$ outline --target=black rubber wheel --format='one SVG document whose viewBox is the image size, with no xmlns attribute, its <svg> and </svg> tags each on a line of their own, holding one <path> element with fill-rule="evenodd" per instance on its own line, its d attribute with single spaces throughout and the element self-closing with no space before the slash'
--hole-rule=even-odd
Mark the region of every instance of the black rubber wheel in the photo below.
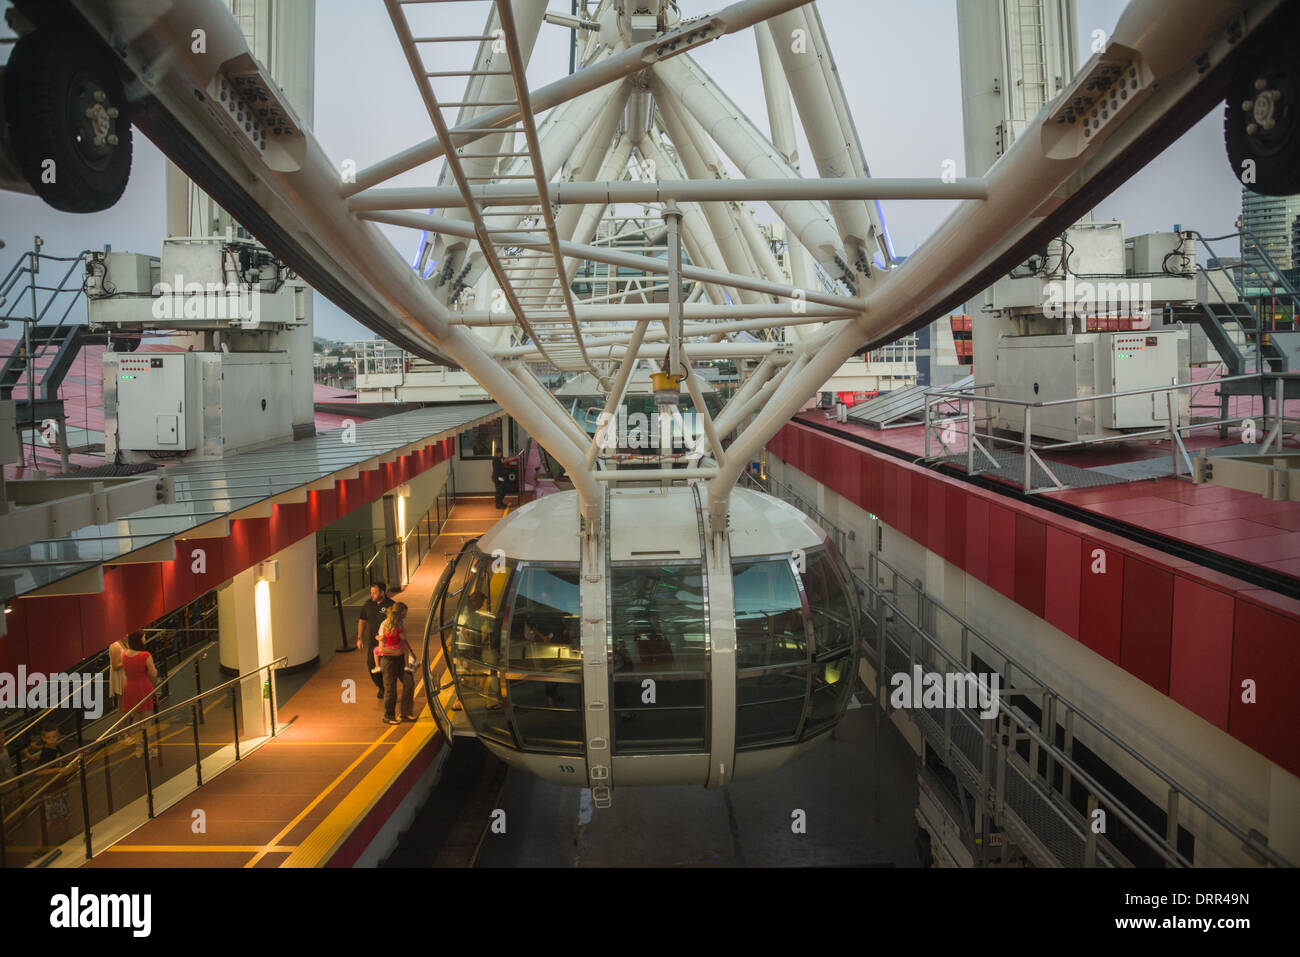
<svg viewBox="0 0 1300 957">
<path fill-rule="evenodd" d="M 69 212 L 94 212 L 110 208 L 121 197 L 129 177 L 132 153 L 132 130 L 125 96 L 112 62 L 93 46 L 44 28 L 18 38 L 5 70 L 5 109 L 10 143 L 25 178 L 41 198 L 54 208 Z"/>
<path fill-rule="evenodd" d="M 1284 12 L 1282 19 L 1261 29 L 1266 34 L 1240 54 L 1229 88 L 1224 115 L 1224 138 L 1229 161 L 1236 176 L 1247 189 L 1262 195 L 1287 196 L 1300 193 L 1300 56 L 1297 52 L 1295 26 L 1300 20 L 1294 8 Z"/>
</svg>

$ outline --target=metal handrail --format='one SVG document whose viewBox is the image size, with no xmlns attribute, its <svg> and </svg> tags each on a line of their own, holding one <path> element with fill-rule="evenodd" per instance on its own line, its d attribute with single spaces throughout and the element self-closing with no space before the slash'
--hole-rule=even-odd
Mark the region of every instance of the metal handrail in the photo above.
<svg viewBox="0 0 1300 957">
<path fill-rule="evenodd" d="M 1254 420 L 1253 414 L 1207 422 L 1189 422 L 1185 425 L 1177 424 L 1178 417 L 1173 392 L 1204 387 L 1205 383 L 1193 381 L 1094 395 L 1035 401 L 974 395 L 974 390 L 933 390 L 949 402 L 954 395 L 967 400 L 964 433 L 967 437 L 967 471 L 970 476 L 977 473 L 973 457 L 977 448 L 998 468 L 1003 467 L 981 443 L 979 439 L 1021 447 L 1024 458 L 1023 490 L 1027 494 L 1045 490 L 1032 488 L 1032 468 L 1035 461 L 1059 490 L 1067 487 L 1039 456 L 1038 452 L 1082 447 L 1103 442 L 1123 442 L 1158 436 L 1168 436 L 1171 442 L 1175 477 L 1183 474 L 1177 458 L 1181 451 L 1187 470 L 1192 471 L 1190 459 L 1182 442 L 1182 435 L 1194 430 Z M 1166 393 L 1168 409 L 1168 425 L 1159 428 L 1048 444 L 1034 444 L 1030 414 L 1034 409 L 1101 401 L 1120 397 Z M 1018 440 L 979 431 L 974 427 L 976 401 L 983 401 L 986 405 L 1003 404 L 1024 409 L 1024 426 Z M 1286 416 L 1283 399 L 1285 381 L 1300 374 L 1259 372 L 1218 378 L 1219 383 L 1249 379 L 1260 381 L 1262 395 L 1265 378 L 1275 383 L 1278 399 L 1276 409 L 1264 419 L 1273 423 L 1266 447 L 1276 432 L 1280 448 L 1284 424 L 1300 421 Z M 925 440 L 924 459 L 931 460 L 931 431 L 935 421 L 932 417 L 931 390 L 925 392 L 924 431 Z M 938 420 L 955 433 L 959 417 L 949 417 Z M 948 445 L 941 436 L 940 445 L 947 453 Z"/>
<path fill-rule="evenodd" d="M 941 602 L 918 587 L 904 573 L 874 551 L 870 559 L 893 573 L 896 581 L 902 581 L 914 590 L 918 597 L 941 611 L 966 632 L 975 636 L 1002 659 L 1007 669 L 1015 667 L 1027 681 L 1027 685 L 1035 687 L 1058 702 L 1168 786 L 1171 790 L 1187 797 L 1197 808 L 1248 846 L 1257 851 L 1279 866 L 1294 866 L 1291 862 L 1265 845 L 1260 845 L 1250 835 L 1233 824 L 1166 773 L 1062 695 L 1052 689 L 1016 659 L 1006 653 L 996 644 Z M 915 627 L 925 640 L 934 646 L 935 650 L 964 669 L 964 662 L 958 662 L 922 628 L 914 623 L 871 582 L 865 581 L 855 574 L 854 579 L 887 602 L 902 619 Z M 1069 757 L 1056 753 L 1056 745 L 1041 741 L 1039 746 L 1051 748 L 1053 756 L 1065 763 Z M 1081 771 L 1075 776 L 1087 783 L 1086 772 Z"/>
<path fill-rule="evenodd" d="M 1248 847 L 1277 866 L 1294 866 L 1291 862 L 1232 823 L 1072 702 L 1051 688 L 1031 671 L 940 601 L 924 591 L 919 582 L 913 582 L 906 574 L 873 551 L 868 554 L 869 561 L 888 569 L 894 577 L 896 591 L 898 580 L 906 583 L 917 596 L 918 604 L 923 600 L 946 615 L 968 635 L 974 636 L 1001 659 L 1012 687 L 1022 684 L 1011 680 L 1011 668 L 1017 669 L 1027 685 L 1065 708 L 1068 714 L 1077 715 L 1085 724 L 1126 754 L 1167 786 L 1172 793 L 1185 796 L 1194 806 Z M 907 623 L 929 645 L 943 657 L 965 670 L 965 662 L 959 662 L 925 629 L 910 619 L 897 603 L 887 597 L 885 591 L 850 569 L 850 573 L 858 586 L 888 605 L 898 618 Z M 1107 797 L 1108 793 L 1068 756 L 1031 727 L 1024 730 L 1058 762 L 1097 795 Z M 769 479 L 771 494 L 784 498 L 779 492 L 791 488 L 784 483 Z M 847 538 L 846 531 L 818 512 L 818 520 L 835 528 L 842 540 Z M 1017 716 L 1017 722 L 1033 722 L 1018 709 L 1011 707 L 1009 711 Z M 1171 850 L 1152 848 L 1167 859 L 1170 852 L 1182 858 L 1175 846 Z M 1151 829 L 1142 821 L 1136 832 L 1144 838 L 1143 829 Z M 1118 811 L 1124 807 L 1112 798 L 1111 806 Z M 878 661 L 878 671 L 884 667 L 884 661 Z M 751 483 L 759 484 L 756 478 L 749 476 Z M 1165 838 L 1160 840 L 1166 847 L 1170 842 Z"/>
<path fill-rule="evenodd" d="M 0 743 L 0 747 L 8 747 L 22 735 L 47 718 L 50 712 L 60 707 L 77 693 L 75 689 L 59 701 L 49 706 L 24 723 L 14 732 Z M 179 662 L 172 668 L 172 672 L 155 687 L 155 692 L 170 680 L 184 665 L 193 660 L 195 656 L 191 656 Z M 96 680 L 111 669 L 111 661 L 95 673 Z M 152 630 L 177 632 L 182 629 L 142 629 L 146 632 Z M 211 643 L 202 647 L 201 651 L 208 649 Z M 200 616 L 200 621 L 208 615 Z"/>
<path fill-rule="evenodd" d="M 3 819 L 5 829 L 48 791 L 64 779 L 83 772 L 85 763 L 91 752 L 100 753 L 112 742 L 105 740 L 106 735 L 61 757 L 61 764 L 55 773 L 43 765 L 3 781 L 4 787 L 9 790 L 42 776 L 48 776 L 49 780 Z M 155 723 L 185 708 L 195 708 L 203 699 L 228 691 L 266 671 L 269 678 L 279 666 L 287 662 L 287 656 L 281 656 L 273 661 L 246 672 L 219 685 L 151 715 L 149 720 Z M 122 738 L 139 732 L 142 728 L 133 725 L 112 733 L 112 738 Z M 276 732 L 276 698 L 271 694 L 271 730 L 273 737 Z M 150 789 L 150 815 L 152 818 L 152 789 Z M 147 737 L 147 722 L 142 726 Z M 236 754 L 238 759 L 238 750 L 236 737 Z"/>
<path fill-rule="evenodd" d="M 1095 395 L 1073 397 L 1062 399 L 1033 401 L 989 396 L 977 396 L 969 390 L 950 393 L 958 397 L 993 403 L 1013 405 L 1021 407 L 1041 408 L 1085 402 L 1100 401 L 1119 397 L 1175 391 L 1204 385 L 1206 381 L 1198 382 L 1193 381 L 1162 386 L 1154 386 Z M 1239 375 L 1219 378 L 1217 382 L 1239 381 L 1237 380 L 1287 377 L 1286 373 L 1249 373 Z M 925 395 L 931 395 L 928 389 Z"/>
</svg>

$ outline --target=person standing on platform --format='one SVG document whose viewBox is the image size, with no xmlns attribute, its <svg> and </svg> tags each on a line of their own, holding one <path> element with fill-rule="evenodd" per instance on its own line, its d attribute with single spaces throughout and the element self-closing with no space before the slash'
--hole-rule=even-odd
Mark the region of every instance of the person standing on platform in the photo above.
<svg viewBox="0 0 1300 957">
<path fill-rule="evenodd" d="M 495 495 L 495 508 L 502 511 L 505 507 L 504 499 L 506 488 L 506 468 L 502 456 L 498 453 L 492 457 L 492 478 Z"/>
<path fill-rule="evenodd" d="M 128 636 L 126 648 L 122 656 L 122 670 L 124 674 L 124 683 L 120 701 L 121 713 L 127 717 L 127 724 L 133 724 L 142 717 L 152 714 L 155 708 L 154 694 L 158 676 L 152 655 L 145 649 L 142 631 L 135 631 Z M 149 749 L 156 754 L 156 744 Z"/>
<path fill-rule="evenodd" d="M 371 670 L 375 660 L 374 655 L 380 627 L 386 618 L 389 609 L 394 603 L 387 595 L 386 583 L 379 582 L 371 585 L 369 598 L 363 605 L 358 622 L 357 639 L 356 647 L 365 652 L 365 667 L 377 689 L 377 698 L 384 698 L 384 687 L 382 675 Z"/>
<path fill-rule="evenodd" d="M 125 674 L 122 663 L 126 645 L 124 639 L 118 639 L 109 646 L 110 665 L 109 672 L 110 696 L 116 701 L 120 703 L 125 681 Z"/>
<path fill-rule="evenodd" d="M 414 657 L 406 638 L 404 629 L 407 607 L 404 603 L 398 602 L 392 605 L 381 627 L 376 651 L 383 675 L 385 715 L 383 719 L 385 724 L 399 724 L 396 714 L 397 698 L 396 686 L 398 681 L 402 682 L 401 714 L 402 720 L 415 721 L 413 700 L 414 688 L 414 677 L 406 667 L 407 660 Z"/>
</svg>

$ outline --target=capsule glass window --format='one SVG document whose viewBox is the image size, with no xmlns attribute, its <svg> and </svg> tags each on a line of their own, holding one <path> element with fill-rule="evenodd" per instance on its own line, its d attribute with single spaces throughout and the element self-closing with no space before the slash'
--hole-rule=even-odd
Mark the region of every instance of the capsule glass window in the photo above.
<svg viewBox="0 0 1300 957">
<path fill-rule="evenodd" d="M 806 555 L 806 568 L 801 577 L 809 606 L 813 635 L 812 664 L 809 708 L 802 735 L 805 739 L 833 725 L 844 712 L 853 686 L 858 623 L 857 604 L 850 583 L 850 578 L 837 553 L 829 546 Z"/>
<path fill-rule="evenodd" d="M 476 553 L 461 594 L 452 649 L 458 695 L 464 711 L 478 734 L 486 738 L 511 747 L 518 746 L 506 714 L 502 680 L 503 653 L 501 628 L 507 587 L 516 562 Z"/>
<path fill-rule="evenodd" d="M 780 557 L 733 563 L 736 633 L 737 691 L 736 748 L 747 749 L 788 743 L 796 739 L 807 696 L 810 648 L 808 623 L 804 605 L 789 557 Z"/>
<path fill-rule="evenodd" d="M 704 579 L 699 562 L 678 564 L 613 566 L 610 580 L 614 731 L 615 753 L 698 753 L 706 749 L 708 710 L 707 658 L 708 654 L 707 608 Z"/>
<path fill-rule="evenodd" d="M 581 755 L 583 738 L 580 618 L 580 573 L 578 567 L 523 563 L 517 568 L 504 623 L 507 691 L 505 698 L 507 718 L 522 750 Z"/>
</svg>

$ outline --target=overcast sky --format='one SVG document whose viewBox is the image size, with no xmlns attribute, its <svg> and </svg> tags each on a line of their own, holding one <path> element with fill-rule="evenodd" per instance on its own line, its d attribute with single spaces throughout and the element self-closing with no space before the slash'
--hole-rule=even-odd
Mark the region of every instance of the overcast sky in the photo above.
<svg viewBox="0 0 1300 957">
<path fill-rule="evenodd" d="M 944 159 L 954 159 L 961 175 L 964 156 L 955 4 L 963 0 L 821 0 L 819 7 L 873 176 L 939 176 Z M 315 134 L 335 163 L 352 158 L 359 169 L 431 135 L 430 126 L 383 5 L 352 0 L 317 0 Z M 1095 218 L 1123 220 L 1126 235 L 1172 229 L 1175 223 L 1212 235 L 1227 234 L 1240 210 L 1240 190 L 1223 152 L 1221 109 L 1215 109 L 1144 170 L 1095 208 Z M 162 153 L 137 131 L 131 181 L 121 202 L 106 212 L 81 216 L 55 212 L 33 197 L 0 190 L 0 273 L 6 270 L 37 233 L 46 240 L 44 251 L 58 256 L 111 244 L 114 249 L 158 254 L 164 229 Z M 693 55 L 765 133 L 766 111 L 752 30 L 710 43 Z M 953 204 L 932 201 L 884 203 L 883 210 L 897 254 L 908 255 L 944 219 Z M 567 73 L 569 31 L 545 23 L 528 71 L 533 89 Z M 1125 4 L 1121 0 L 1078 0 L 1079 63 L 1086 62 L 1093 30 L 1112 30 Z M 338 339 L 370 337 L 371 333 L 317 294 L 316 335 Z M 437 177 L 439 164 L 429 164 L 385 185 L 425 185 Z M 413 257 L 419 234 L 391 227 L 387 233 L 406 259 Z M 726 5 L 724 0 L 679 0 L 688 16 Z M 552 0 L 551 8 L 568 12 L 568 0 Z M 804 146 L 805 175 L 816 175 Z"/>
</svg>

